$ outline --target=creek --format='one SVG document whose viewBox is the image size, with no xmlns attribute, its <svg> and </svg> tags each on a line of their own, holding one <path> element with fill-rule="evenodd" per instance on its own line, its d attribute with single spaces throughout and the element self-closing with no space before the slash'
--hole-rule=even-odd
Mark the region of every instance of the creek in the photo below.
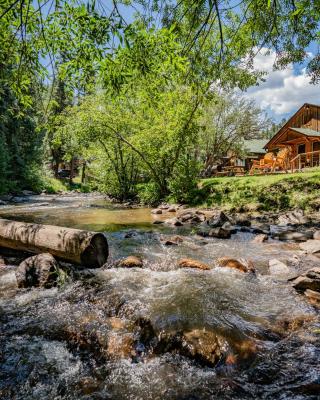
<svg viewBox="0 0 320 400">
<path fill-rule="evenodd" d="M 252 243 L 253 234 L 240 232 L 227 239 L 202 238 L 195 236 L 192 228 L 152 225 L 153 217 L 149 208 L 127 208 L 109 203 L 102 198 L 87 196 L 47 196 L 32 196 L 25 202 L 0 208 L 0 217 L 21 221 L 43 223 L 106 232 L 110 247 L 110 263 L 129 255 L 140 255 L 144 262 L 143 268 L 115 268 L 78 271 L 60 287 L 49 289 L 18 289 L 5 278 L 16 267 L 8 265 L 0 268 L 0 399 L 123 399 L 142 400 L 173 399 L 177 400 L 216 399 L 320 399 L 320 325 L 317 311 L 284 280 L 278 279 L 268 274 L 268 260 L 275 258 L 282 260 L 291 260 L 298 251 L 297 244 L 270 240 L 266 243 Z M 209 363 L 182 348 L 176 337 L 188 337 L 188 332 L 199 332 L 201 346 L 203 331 L 222 338 L 221 355 L 215 363 Z M 223 256 L 252 259 L 257 272 L 256 276 L 225 268 L 214 268 L 209 271 L 177 268 L 177 260 L 187 257 L 212 265 L 215 259 Z M 176 246 L 165 246 L 163 239 L 179 234 L 184 242 Z"/>
</svg>

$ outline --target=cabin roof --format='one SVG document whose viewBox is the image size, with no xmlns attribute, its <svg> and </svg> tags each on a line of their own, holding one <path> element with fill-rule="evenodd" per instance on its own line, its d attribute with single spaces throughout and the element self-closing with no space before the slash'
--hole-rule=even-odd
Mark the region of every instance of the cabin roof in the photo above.
<svg viewBox="0 0 320 400">
<path fill-rule="evenodd" d="M 288 120 L 279 130 L 265 145 L 264 148 L 268 148 L 272 143 L 276 141 L 277 138 L 281 135 L 284 130 L 289 129 L 293 129 L 297 131 L 297 129 L 303 129 L 307 131 L 313 131 L 309 129 L 305 128 L 290 128 L 290 125 L 292 125 L 297 117 L 299 116 L 299 114 L 312 107 L 315 108 L 320 109 L 320 106 L 318 105 L 308 103 L 304 103 Z M 301 132 L 300 132 L 307 136 L 319 136 L 319 134 L 309 134 Z"/>
<path fill-rule="evenodd" d="M 301 133 L 306 136 L 313 136 L 320 137 L 320 132 L 307 128 L 294 128 L 290 127 L 290 129 L 295 131 L 299 133 Z"/>
<path fill-rule="evenodd" d="M 244 149 L 245 149 L 247 153 L 259 153 L 264 154 L 265 152 L 264 145 L 265 147 L 266 141 L 265 139 L 252 139 L 250 140 L 244 140 Z"/>
</svg>

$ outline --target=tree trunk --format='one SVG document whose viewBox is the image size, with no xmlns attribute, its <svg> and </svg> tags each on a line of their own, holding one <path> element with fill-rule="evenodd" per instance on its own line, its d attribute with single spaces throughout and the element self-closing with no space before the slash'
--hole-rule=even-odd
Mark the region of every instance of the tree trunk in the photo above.
<svg viewBox="0 0 320 400">
<path fill-rule="evenodd" d="M 73 182 L 74 168 L 74 159 L 73 156 L 70 162 L 70 173 L 69 182 L 71 186 Z"/>
<path fill-rule="evenodd" d="M 86 161 L 84 161 L 83 164 L 82 168 L 81 183 L 83 184 L 85 181 L 85 175 L 86 165 Z"/>
<path fill-rule="evenodd" d="M 79 264 L 86 267 L 93 268 L 101 267 L 107 261 L 108 255 L 108 245 L 106 237 L 103 233 L 99 233 L 62 227 L 12 221 L 4 219 L 0 219 L 0 247 L 36 253 L 48 252 L 57 257 L 64 260 Z"/>
</svg>

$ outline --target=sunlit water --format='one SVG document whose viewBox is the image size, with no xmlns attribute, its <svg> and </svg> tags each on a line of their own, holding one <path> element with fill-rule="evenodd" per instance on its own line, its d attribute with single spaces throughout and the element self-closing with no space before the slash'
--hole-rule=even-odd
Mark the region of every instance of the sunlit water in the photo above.
<svg viewBox="0 0 320 400">
<path fill-rule="evenodd" d="M 36 203 L 4 208 L 0 211 L 0 217 L 95 230 L 106 231 L 110 246 L 110 263 L 126 255 L 141 255 L 144 261 L 143 269 L 104 269 L 85 271 L 75 275 L 62 288 L 24 290 L 15 288 L 13 276 L 14 267 L 4 267 L 0 277 L 0 399 L 180 399 L 320 399 L 320 329 L 317 312 L 283 280 L 268 275 L 268 259 L 275 258 L 290 261 L 298 250 L 294 244 L 273 242 L 261 244 L 251 243 L 252 234 L 238 233 L 228 240 L 198 238 L 190 229 L 152 225 L 153 218 L 148 208 L 126 209 L 117 207 L 100 200 L 78 198 L 52 198 L 47 205 L 48 196 Z M 166 351 L 152 351 L 152 345 L 139 332 L 141 321 L 147 321 L 155 336 L 201 329 L 212 331 L 224 338 L 235 361 L 230 363 L 224 359 L 215 366 L 204 365 L 178 352 Z M 177 261 L 183 257 L 191 257 L 213 266 L 215 259 L 221 256 L 250 258 L 256 266 L 257 276 L 247 275 L 224 268 L 214 268 L 210 271 L 184 270 L 177 268 Z M 132 337 L 134 353 L 111 357 L 107 350 L 111 343 L 122 342 Z M 185 239 L 179 246 L 165 246 L 161 238 L 179 234 Z M 122 323 L 120 327 L 112 325 L 113 318 Z"/>
</svg>

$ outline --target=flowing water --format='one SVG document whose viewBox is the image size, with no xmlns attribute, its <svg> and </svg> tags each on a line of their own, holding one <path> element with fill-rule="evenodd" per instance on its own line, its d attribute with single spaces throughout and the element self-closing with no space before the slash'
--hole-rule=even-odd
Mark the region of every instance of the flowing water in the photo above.
<svg viewBox="0 0 320 400">
<path fill-rule="evenodd" d="M 4 266 L 0 278 L 0 399 L 176 399 L 320 399 L 320 326 L 317 312 L 283 280 L 268 275 L 267 268 L 269 258 L 291 261 L 297 252 L 295 244 L 274 242 L 256 244 L 251 242 L 252 234 L 238 233 L 228 240 L 198 238 L 191 229 L 166 227 L 152 224 L 153 218 L 148 208 L 127 209 L 116 206 L 97 198 L 44 196 L 30 199 L 34 202 L 1 208 L 0 217 L 101 231 L 105 231 L 110 245 L 110 262 L 127 255 L 140 255 L 144 261 L 144 267 L 131 269 L 116 268 L 74 272 L 62 287 L 49 289 L 16 289 L 13 277 L 14 266 Z M 176 339 L 187 332 L 199 332 L 219 337 L 222 353 L 217 362 L 209 363 L 184 351 Z M 220 256 L 252 258 L 257 270 L 256 276 L 243 274 L 237 271 L 221 268 L 204 271 L 177 268 L 177 259 L 189 257 L 211 264 Z M 179 246 L 165 246 L 161 239 L 178 234 L 185 239 Z"/>
</svg>

